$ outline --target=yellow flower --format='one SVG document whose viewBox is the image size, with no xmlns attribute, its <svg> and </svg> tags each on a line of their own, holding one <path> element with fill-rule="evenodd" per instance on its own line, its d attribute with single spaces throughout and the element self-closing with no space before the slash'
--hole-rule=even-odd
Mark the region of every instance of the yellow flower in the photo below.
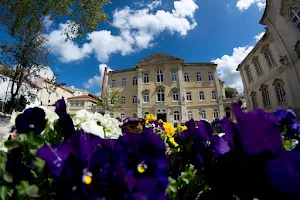
<svg viewBox="0 0 300 200">
<path fill-rule="evenodd" d="M 152 114 L 148 114 L 145 119 L 145 123 L 147 124 L 150 122 L 148 121 L 152 121 L 156 120 L 155 116 Z"/>
<path fill-rule="evenodd" d="M 164 123 L 163 120 L 159 119 L 158 123 L 159 122 L 160 123 Z"/>
<path fill-rule="evenodd" d="M 165 130 L 165 132 L 168 137 L 173 137 L 174 133 L 175 135 L 175 130 L 176 130 L 171 123 L 165 123 L 164 121 L 163 126 Z"/>
<path fill-rule="evenodd" d="M 170 143 L 176 147 L 180 145 L 176 143 L 174 137 L 170 137 L 169 139 Z"/>
<path fill-rule="evenodd" d="M 180 133 L 181 132 L 188 129 L 187 128 L 186 126 L 182 126 L 179 124 L 178 123 L 177 129 Z"/>
</svg>

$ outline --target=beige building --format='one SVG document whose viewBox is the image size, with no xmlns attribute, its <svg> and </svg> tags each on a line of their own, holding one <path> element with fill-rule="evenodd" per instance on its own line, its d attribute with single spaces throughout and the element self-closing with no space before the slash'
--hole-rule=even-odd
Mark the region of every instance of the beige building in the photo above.
<svg viewBox="0 0 300 200">
<path fill-rule="evenodd" d="M 76 114 L 76 112 L 82 109 L 84 109 L 92 113 L 99 112 L 103 112 L 103 110 L 101 106 L 97 106 L 97 102 L 101 100 L 95 96 L 95 95 L 90 94 L 86 94 L 88 95 L 83 95 L 71 97 L 67 99 L 68 112 L 72 115 Z"/>
<path fill-rule="evenodd" d="M 120 91 L 121 95 L 120 103 L 123 109 L 114 110 L 111 114 L 111 116 L 123 118 L 135 116 L 135 114 L 139 117 L 143 117 L 150 113 L 155 115 L 159 119 L 176 124 L 184 122 L 192 118 L 197 121 L 204 118 L 211 121 L 215 118 L 224 116 L 223 97 L 225 97 L 224 82 L 219 79 L 216 71 L 217 65 L 213 63 L 184 63 L 184 59 L 162 53 L 156 53 L 136 63 L 136 67 L 127 69 L 112 71 L 108 73 L 108 84 L 109 92 L 116 90 Z"/>
<path fill-rule="evenodd" d="M 260 40 L 249 54 L 237 68 L 241 75 L 244 87 L 244 92 L 249 110 L 257 108 L 261 108 L 269 112 L 274 111 L 277 107 L 290 108 L 294 110 L 299 116 L 300 112 L 300 81 L 299 77 L 300 71 L 300 64 L 299 60 L 300 52 L 300 2 L 295 0 L 287 0 L 283 1 L 277 0 L 267 0 L 264 14 L 259 24 L 265 25 L 267 30 L 265 34 Z"/>
</svg>

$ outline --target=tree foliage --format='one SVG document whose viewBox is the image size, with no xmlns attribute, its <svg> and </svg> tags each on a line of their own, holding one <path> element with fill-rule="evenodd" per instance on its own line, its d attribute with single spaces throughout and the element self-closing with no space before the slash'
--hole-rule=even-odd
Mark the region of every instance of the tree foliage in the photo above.
<svg viewBox="0 0 300 200">
<path fill-rule="evenodd" d="M 235 97 L 238 93 L 238 90 L 235 88 L 230 87 L 226 87 L 225 90 L 226 99 L 227 98 L 231 98 Z"/>
<path fill-rule="evenodd" d="M 111 92 L 106 92 L 105 96 L 102 100 L 102 101 L 97 102 L 99 103 L 97 104 L 102 106 L 104 110 L 109 111 L 111 111 L 115 109 L 119 109 L 123 107 L 120 106 L 121 100 L 120 95 L 120 91 L 116 90 Z"/>
</svg>

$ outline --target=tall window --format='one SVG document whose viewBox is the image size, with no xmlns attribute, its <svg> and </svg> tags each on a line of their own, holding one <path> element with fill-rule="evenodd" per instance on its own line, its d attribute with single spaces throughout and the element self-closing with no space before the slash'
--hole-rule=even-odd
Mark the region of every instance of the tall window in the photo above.
<svg viewBox="0 0 300 200">
<path fill-rule="evenodd" d="M 205 100 L 204 92 L 202 91 L 200 92 L 199 93 L 199 100 L 201 101 Z"/>
<path fill-rule="evenodd" d="M 189 73 L 185 72 L 187 73 L 184 73 L 184 80 L 185 82 L 189 82 L 190 80 Z"/>
<path fill-rule="evenodd" d="M 257 59 L 255 62 L 254 60 L 254 64 L 256 71 L 256 72 L 259 77 L 262 73 L 261 67 L 259 62 Z"/>
<path fill-rule="evenodd" d="M 157 100 L 158 102 L 162 102 L 165 101 L 164 90 L 163 89 L 159 89 L 157 93 Z"/>
<path fill-rule="evenodd" d="M 207 119 L 206 112 L 206 111 L 202 109 L 203 110 L 199 110 L 199 113 L 200 119 Z"/>
<path fill-rule="evenodd" d="M 174 120 L 179 121 L 180 119 L 179 111 L 175 111 L 174 114 Z"/>
<path fill-rule="evenodd" d="M 270 106 L 271 105 L 270 100 L 268 89 L 267 87 L 263 87 L 261 91 L 262 92 L 263 104 L 265 107 Z"/>
<path fill-rule="evenodd" d="M 160 82 L 158 83 L 163 82 L 164 76 L 163 78 L 163 73 L 160 69 L 158 72 L 157 70 L 157 82 Z"/>
<path fill-rule="evenodd" d="M 149 99 L 150 101 L 149 97 L 149 93 L 147 92 L 145 93 L 144 93 L 143 97 L 144 103 L 149 103 Z"/>
<path fill-rule="evenodd" d="M 245 68 L 246 73 L 248 80 L 249 84 L 250 83 L 253 81 L 251 72 L 249 66 Z"/>
<path fill-rule="evenodd" d="M 217 98 L 216 92 L 214 91 L 212 91 L 211 96 L 212 100 L 216 100 Z"/>
<path fill-rule="evenodd" d="M 126 102 L 125 97 L 123 95 L 121 98 L 121 104 L 125 104 Z"/>
<path fill-rule="evenodd" d="M 137 85 L 137 81 L 138 83 L 137 78 L 137 77 L 133 77 L 133 85 Z"/>
<path fill-rule="evenodd" d="M 133 96 L 132 98 L 132 102 L 133 104 L 137 104 L 137 96 Z"/>
<path fill-rule="evenodd" d="M 112 113 L 110 113 L 110 118 L 114 118 L 114 114 Z"/>
<path fill-rule="evenodd" d="M 285 95 L 284 86 L 282 81 L 278 81 L 275 85 L 276 94 L 279 105 L 281 103 L 283 103 L 285 102 Z"/>
<path fill-rule="evenodd" d="M 188 120 L 194 119 L 193 118 L 193 112 L 192 111 L 188 111 Z"/>
<path fill-rule="evenodd" d="M 173 82 L 177 82 L 177 73 L 175 72 L 171 72 L 172 83 Z"/>
<path fill-rule="evenodd" d="M 120 118 L 122 121 L 125 117 L 125 114 L 123 113 L 120 114 Z"/>
<path fill-rule="evenodd" d="M 257 99 L 256 94 L 257 93 L 253 92 L 251 94 L 251 99 L 253 107 L 253 109 L 254 109 L 258 108 Z"/>
<path fill-rule="evenodd" d="M 201 72 L 197 72 L 196 74 L 196 78 L 197 82 L 201 82 L 202 80 Z"/>
<path fill-rule="evenodd" d="M 264 53 L 265 57 L 269 67 L 271 68 L 272 67 L 276 64 L 275 63 L 271 54 L 270 51 L 266 49 Z"/>
<path fill-rule="evenodd" d="M 123 78 L 122 81 L 122 87 L 126 87 L 126 78 Z"/>
<path fill-rule="evenodd" d="M 296 6 L 298 7 L 294 7 L 289 11 L 290 19 L 293 24 L 300 33 L 300 7 Z"/>
<path fill-rule="evenodd" d="M 144 84 L 145 83 L 149 83 L 149 74 L 147 73 L 145 75 L 144 73 L 143 79 Z"/>
<path fill-rule="evenodd" d="M 112 79 L 111 88 L 115 88 L 116 86 L 116 82 L 117 81 L 113 80 Z"/>
<path fill-rule="evenodd" d="M 219 118 L 219 115 L 217 114 L 219 114 L 217 109 L 214 109 L 213 114 L 214 119 L 215 118 Z"/>
<path fill-rule="evenodd" d="M 212 72 L 209 72 L 208 75 L 209 81 L 213 81 L 214 79 Z"/>
<path fill-rule="evenodd" d="M 177 91 L 173 91 L 173 101 L 178 101 L 179 99 L 179 93 Z"/>
<path fill-rule="evenodd" d="M 186 100 L 188 101 L 192 101 L 192 93 L 191 92 L 187 92 L 186 95 Z"/>
</svg>

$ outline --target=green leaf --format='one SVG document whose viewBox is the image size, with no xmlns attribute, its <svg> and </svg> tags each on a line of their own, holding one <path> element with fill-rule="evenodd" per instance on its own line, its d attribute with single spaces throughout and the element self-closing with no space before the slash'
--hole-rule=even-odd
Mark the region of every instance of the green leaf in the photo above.
<svg viewBox="0 0 300 200">
<path fill-rule="evenodd" d="M 39 197 L 38 193 L 39 189 L 36 185 L 32 185 L 27 188 L 26 189 L 26 194 L 30 197 Z"/>
<path fill-rule="evenodd" d="M 42 172 L 45 165 L 45 161 L 43 159 L 36 157 L 34 162 L 34 166 L 37 167 L 38 172 Z"/>
<path fill-rule="evenodd" d="M 4 171 L 3 178 L 6 182 L 11 183 L 13 182 L 13 179 L 11 175 L 6 172 L 5 173 Z"/>
<path fill-rule="evenodd" d="M 3 200 L 7 200 L 8 198 L 8 188 L 5 186 L 0 186 L 0 199 Z"/>
</svg>

